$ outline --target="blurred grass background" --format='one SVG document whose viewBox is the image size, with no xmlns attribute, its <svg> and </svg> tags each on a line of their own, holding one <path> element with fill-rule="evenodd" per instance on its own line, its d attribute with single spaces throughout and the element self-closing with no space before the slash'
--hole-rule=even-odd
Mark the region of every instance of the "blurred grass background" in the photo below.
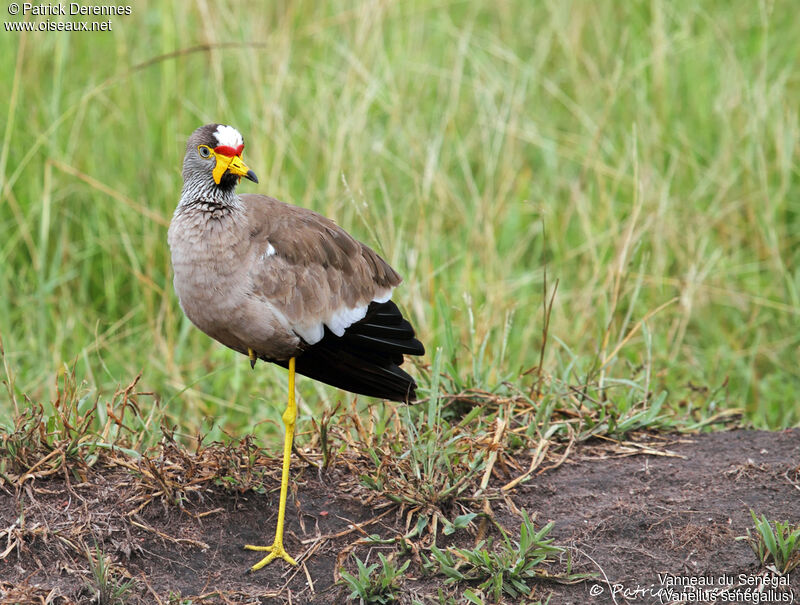
<svg viewBox="0 0 800 605">
<path fill-rule="evenodd" d="M 755 426 L 779 428 L 800 422 L 800 192 L 798 188 L 799 39 L 790 2 L 597 2 L 285 1 L 263 7 L 232 0 L 163 3 L 144 0 L 132 4 L 132 15 L 112 17 L 112 33 L 0 33 L 0 114 L 5 120 L 0 158 L 0 331 L 15 391 L 43 401 L 53 396 L 58 371 L 73 363 L 87 393 L 110 392 L 143 371 L 142 388 L 155 391 L 169 421 L 188 434 L 271 430 L 285 403 L 285 372 L 262 363 L 251 373 L 248 362 L 206 338 L 182 316 L 172 289 L 166 229 L 181 188 L 180 168 L 186 138 L 199 124 L 229 122 L 245 134 L 247 160 L 261 182 L 241 186 L 321 211 L 380 252 L 406 277 L 395 298 L 410 316 L 431 353 L 439 348 L 461 384 L 490 389 L 504 381 L 529 385 L 542 343 L 544 267 L 550 293 L 558 278 L 543 371 L 581 384 L 588 379 L 635 383 L 666 393 L 671 413 L 713 414 L 723 407 L 743 408 Z M 338 393 L 301 379 L 305 415 L 330 407 Z M 11 410 L 10 397 L 1 392 L 0 414 Z"/>
</svg>

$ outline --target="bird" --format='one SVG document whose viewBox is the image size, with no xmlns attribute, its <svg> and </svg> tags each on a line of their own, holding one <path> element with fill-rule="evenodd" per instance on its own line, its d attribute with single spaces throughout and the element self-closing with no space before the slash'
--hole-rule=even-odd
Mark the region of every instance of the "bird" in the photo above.
<svg viewBox="0 0 800 605">
<path fill-rule="evenodd" d="M 278 517 L 274 540 L 270 546 L 245 545 L 246 549 L 268 553 L 249 570 L 256 571 L 278 558 L 294 566 L 298 563 L 284 548 L 283 533 L 292 443 L 296 420 L 295 373 L 353 393 L 407 404 L 416 400 L 416 381 L 400 367 L 405 355 L 420 356 L 426 352 L 413 327 L 390 297 L 402 278 L 381 256 L 323 215 L 261 194 L 237 194 L 236 189 L 242 177 L 258 184 L 257 174 L 243 162 L 244 138 L 235 127 L 214 122 L 197 128 L 188 139 L 182 166 L 183 188 L 168 231 L 175 290 L 183 312 L 198 329 L 225 346 L 248 357 L 252 369 L 260 359 L 288 369 L 288 399 L 282 418 L 285 430 Z"/>
</svg>

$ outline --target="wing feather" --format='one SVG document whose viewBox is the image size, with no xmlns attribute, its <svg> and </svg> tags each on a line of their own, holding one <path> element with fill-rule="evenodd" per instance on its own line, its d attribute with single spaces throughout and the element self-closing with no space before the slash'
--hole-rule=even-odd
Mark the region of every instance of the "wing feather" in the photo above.
<svg viewBox="0 0 800 605">
<path fill-rule="evenodd" d="M 423 355 L 424 347 L 415 337 L 413 328 L 390 299 L 393 288 L 401 282 L 400 276 L 375 252 L 353 238 L 332 221 L 312 211 L 288 205 L 265 196 L 241 195 L 248 209 L 250 224 L 256 226 L 250 233 L 252 268 L 250 273 L 252 296 L 262 300 L 285 318 L 285 322 L 304 342 L 295 355 L 297 372 L 351 392 L 401 401 L 413 401 L 416 396 L 416 384 L 412 377 L 400 368 L 405 355 Z M 286 366 L 288 360 L 261 352 L 262 358 Z"/>
<path fill-rule="evenodd" d="M 260 227 L 250 232 L 253 261 L 251 273 L 253 295 L 267 300 L 284 315 L 297 334 L 308 344 L 315 344 L 323 338 L 326 326 L 335 336 L 342 336 L 347 328 L 365 317 L 368 307 L 373 301 L 384 302 L 390 299 L 392 289 L 401 282 L 400 276 L 375 252 L 355 239 L 331 220 L 310 210 L 293 206 L 262 195 L 245 194 L 241 196 L 247 207 L 250 224 Z"/>
</svg>

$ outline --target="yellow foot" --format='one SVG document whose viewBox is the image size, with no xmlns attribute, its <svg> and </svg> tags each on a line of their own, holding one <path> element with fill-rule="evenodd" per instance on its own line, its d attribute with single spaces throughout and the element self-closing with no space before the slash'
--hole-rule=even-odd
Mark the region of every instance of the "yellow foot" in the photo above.
<svg viewBox="0 0 800 605">
<path fill-rule="evenodd" d="M 276 541 L 277 542 L 270 546 L 265 546 L 245 545 L 244 548 L 249 550 L 260 551 L 265 551 L 270 553 L 251 568 L 250 571 L 255 572 L 268 564 L 277 558 L 281 558 L 292 565 L 297 565 L 297 562 L 287 553 L 282 544 Z"/>
</svg>

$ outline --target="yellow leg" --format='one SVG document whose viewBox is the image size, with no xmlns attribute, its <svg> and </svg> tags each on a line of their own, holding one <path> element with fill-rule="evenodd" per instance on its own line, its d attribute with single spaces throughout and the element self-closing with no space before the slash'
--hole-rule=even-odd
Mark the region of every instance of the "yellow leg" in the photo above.
<svg viewBox="0 0 800 605">
<path fill-rule="evenodd" d="M 257 359 L 257 355 L 253 349 L 249 348 L 248 349 L 248 355 L 251 367 L 251 369 L 254 369 Z"/>
<path fill-rule="evenodd" d="M 280 496 L 278 517 L 274 543 L 270 546 L 263 546 L 245 545 L 245 549 L 268 552 L 269 554 L 252 567 L 250 571 L 257 571 L 277 558 L 281 558 L 294 566 L 298 563 L 285 551 L 283 544 L 283 533 L 286 502 L 289 478 L 290 458 L 296 418 L 295 385 L 295 358 L 291 358 L 289 362 L 289 388 L 288 405 L 282 417 L 285 427 L 285 438 Z"/>
</svg>

